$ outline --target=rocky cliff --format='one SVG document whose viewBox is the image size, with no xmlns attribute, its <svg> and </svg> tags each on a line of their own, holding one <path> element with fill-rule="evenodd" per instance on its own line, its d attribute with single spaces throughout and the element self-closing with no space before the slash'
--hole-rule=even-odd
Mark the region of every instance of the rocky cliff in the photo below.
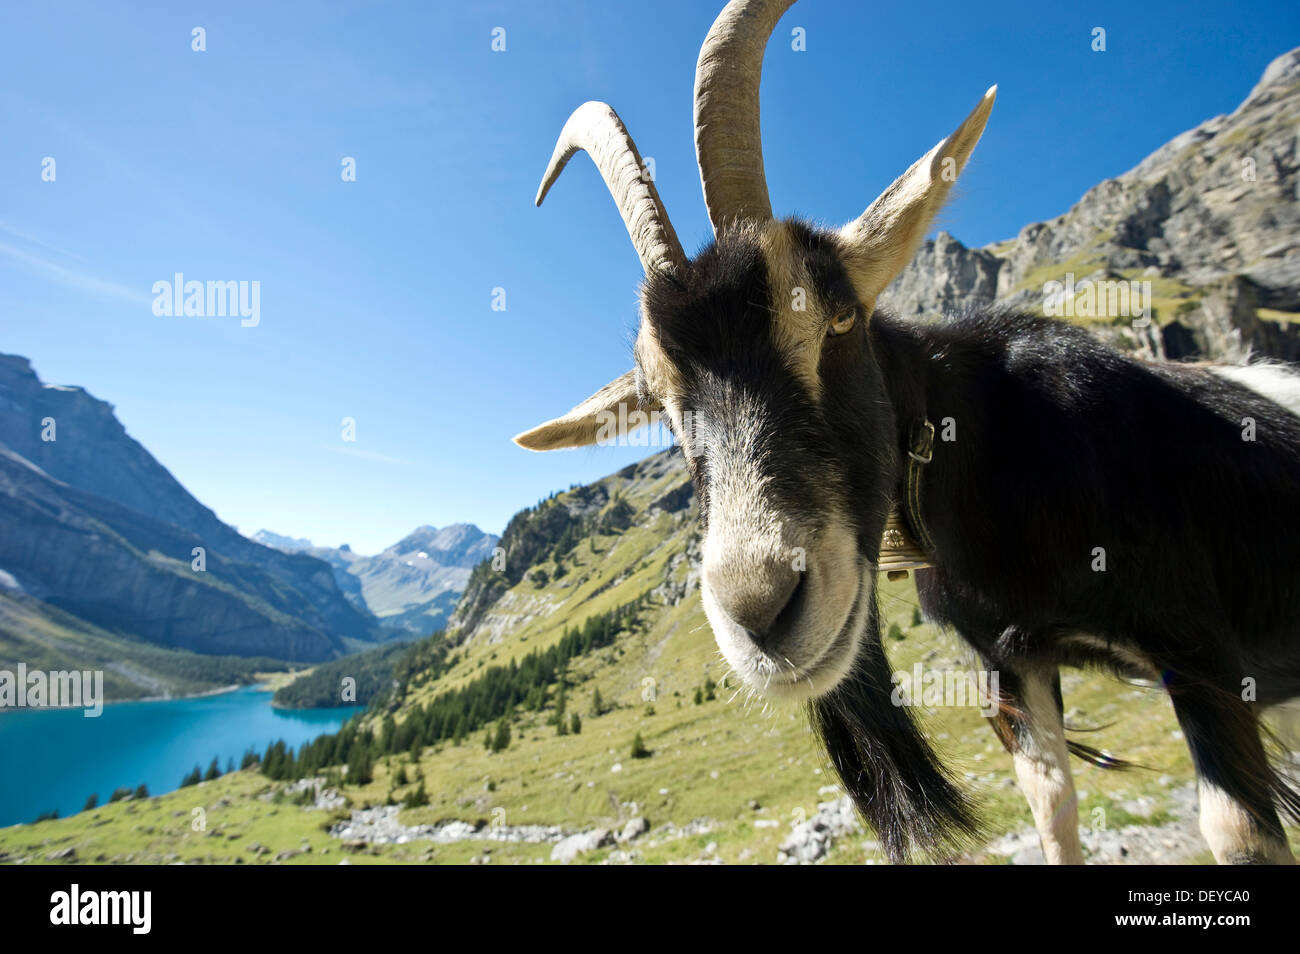
<svg viewBox="0 0 1300 954">
<path fill-rule="evenodd" d="M 945 232 L 928 242 L 882 297 L 881 304 L 900 314 L 922 318 L 995 302 L 1041 311 L 1046 298 L 1044 285 L 1072 273 L 1077 280 L 1151 281 L 1153 322 L 1150 328 L 1135 327 L 1129 316 L 1101 316 L 1086 322 L 1101 335 L 1119 345 L 1159 357 L 1238 357 L 1250 351 L 1286 360 L 1300 360 L 1300 48 L 1274 59 L 1242 104 L 1229 115 L 1214 117 L 1170 141 L 1128 172 L 1092 187 L 1069 211 L 1049 221 L 1026 225 L 1014 239 L 971 250 Z"/>
<path fill-rule="evenodd" d="M 489 560 L 476 566 L 447 626 L 457 641 L 494 640 L 526 620 L 548 615 L 566 603 L 572 593 L 589 600 L 584 586 L 610 571 L 598 561 L 582 566 L 572 557 L 576 548 L 602 535 L 623 535 L 629 531 L 645 534 L 643 560 L 666 559 L 665 582 L 656 584 L 667 601 L 674 604 L 694 582 L 698 543 L 694 518 L 694 494 L 679 452 L 674 448 L 653 455 L 592 484 L 575 487 L 514 515 L 499 541 L 504 557 L 496 566 Z M 625 580 L 617 574 L 599 585 L 599 591 L 620 585 Z M 671 593 L 665 588 L 682 587 Z"/>
<path fill-rule="evenodd" d="M 370 640 L 375 621 L 344 599 L 328 565 L 306 554 L 288 554 L 245 539 L 189 494 L 159 462 L 126 432 L 109 405 L 78 388 L 42 385 L 24 357 L 0 355 L 0 570 L 23 592 L 72 612 L 103 628 L 163 645 L 213 654 L 263 655 L 292 660 L 328 659 L 344 650 L 346 640 Z M 194 548 L 202 547 L 206 569 L 191 570 Z"/>
<path fill-rule="evenodd" d="M 373 557 L 355 554 L 347 545 L 337 548 L 313 546 L 309 540 L 290 538 L 262 529 L 253 539 L 290 552 L 304 552 L 327 562 L 333 569 L 340 590 L 359 607 L 377 616 L 385 630 L 426 635 L 443 627 L 469 581 L 472 568 L 490 556 L 499 539 L 471 524 L 454 524 L 440 529 L 425 524 Z"/>
</svg>

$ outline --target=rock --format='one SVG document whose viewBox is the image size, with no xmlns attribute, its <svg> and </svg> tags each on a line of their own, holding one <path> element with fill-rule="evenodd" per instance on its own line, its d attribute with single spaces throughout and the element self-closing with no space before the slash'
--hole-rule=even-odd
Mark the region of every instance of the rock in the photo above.
<svg viewBox="0 0 1300 954">
<path fill-rule="evenodd" d="M 1300 312 L 1300 164 L 1296 160 L 1296 127 L 1300 119 L 1300 48 L 1274 59 L 1242 104 L 1230 115 L 1213 117 L 1167 142 L 1128 172 L 1095 185 L 1067 212 L 1049 221 L 1027 224 L 1014 239 L 970 250 L 944 231 L 926 244 L 881 296 L 882 306 L 907 318 L 955 313 L 970 305 L 1002 304 L 1042 313 L 1045 279 L 1061 279 L 1067 273 L 1152 281 L 1154 296 L 1181 300 L 1155 315 L 1160 326 L 1139 330 L 1123 319 L 1090 325 L 1107 342 L 1148 357 L 1236 359 L 1248 352 L 1289 361 L 1300 359 L 1300 330 L 1296 322 L 1258 314 L 1258 309 Z"/>
<path fill-rule="evenodd" d="M 510 590 L 568 528 L 580 529 L 584 522 L 598 517 L 619 491 L 625 489 L 628 481 L 655 487 L 661 495 L 689 483 L 678 454 L 657 453 L 597 483 L 575 488 L 561 495 L 543 507 L 521 512 L 499 545 L 509 554 L 502 571 L 471 582 L 456 605 L 446 627 L 458 631 L 461 639 L 471 642 L 496 643 L 508 632 L 533 619 L 555 612 L 555 593 L 521 594 Z M 679 506 L 680 499 L 662 499 L 662 506 Z"/>
<path fill-rule="evenodd" d="M 565 837 L 565 831 L 557 826 L 527 825 L 510 826 L 502 825 L 490 825 L 482 821 L 474 823 L 461 820 L 451 820 L 432 825 L 405 826 L 398 821 L 400 806 L 395 805 L 356 810 L 348 820 L 334 825 L 329 834 L 346 842 L 354 840 L 362 844 L 404 844 L 418 840 L 446 843 L 468 840 L 476 840 L 530 843 L 554 843 Z"/>
<path fill-rule="evenodd" d="M 47 855 L 47 860 L 54 861 L 66 861 L 71 862 L 77 860 L 77 853 L 75 848 L 71 846 L 60 850 L 52 852 Z"/>
<path fill-rule="evenodd" d="M 644 817 L 636 817 L 631 819 L 627 822 L 618 838 L 618 841 L 625 842 L 633 840 L 649 831 L 650 827 L 648 820 Z"/>
<path fill-rule="evenodd" d="M 25 590 L 43 600 L 75 602 L 83 619 L 112 628 L 130 618 L 132 636 L 171 648 L 222 654 L 314 661 L 335 658 L 344 636 L 366 639 L 370 623 L 340 594 L 326 564 L 303 555 L 291 556 L 249 541 L 197 500 L 142 446 L 126 433 L 112 406 L 77 387 L 42 384 L 25 358 L 0 354 L 0 495 L 5 507 L 5 532 L 0 537 L 0 564 L 21 582 Z M 188 561 L 194 543 L 201 540 L 208 553 L 206 573 L 220 585 L 179 584 L 173 570 L 145 555 L 154 551 Z M 133 667 L 112 668 L 152 694 L 163 695 L 174 687 Z M 43 441 L 30 421 L 57 420 L 59 441 Z"/>
<path fill-rule="evenodd" d="M 573 835 L 563 839 L 552 848 L 551 859 L 566 864 L 575 859 L 580 855 L 611 843 L 612 839 L 609 830 L 601 828 Z"/>
<path fill-rule="evenodd" d="M 846 796 L 839 799 L 819 804 L 817 812 L 810 818 L 793 826 L 790 834 L 778 848 L 778 862 L 785 864 L 813 863 L 825 857 L 830 851 L 836 838 L 859 832 L 861 827 L 851 800 Z"/>
<path fill-rule="evenodd" d="M 1041 865 L 1045 864 L 1045 857 L 1041 848 L 1041 845 L 1036 843 L 1021 849 L 1014 854 L 1011 859 L 1011 864 L 1016 865 Z"/>
<path fill-rule="evenodd" d="M 934 240 L 926 242 L 906 269 L 898 276 L 885 293 L 889 307 L 902 317 L 931 317 L 950 313 L 971 305 L 989 305 L 996 299 L 999 272 L 1004 262 L 987 250 L 967 248 L 945 231 L 940 231 Z"/>
<path fill-rule="evenodd" d="M 1197 823 L 1197 799 L 1195 785 L 1189 783 L 1168 791 L 1168 804 L 1162 807 L 1175 820 L 1159 826 L 1130 825 L 1119 829 L 1095 828 L 1081 824 L 1080 837 L 1086 863 L 1091 864 L 1137 864 L 1142 865 L 1183 863 L 1206 848 Z M 1001 837 L 988 845 L 986 851 L 1008 857 L 1013 865 L 1044 864 L 1044 858 L 1037 834 L 1033 829 L 1025 829 Z M 1151 797 L 1142 796 L 1127 804 L 1129 808 L 1153 814 L 1159 807 Z"/>
</svg>

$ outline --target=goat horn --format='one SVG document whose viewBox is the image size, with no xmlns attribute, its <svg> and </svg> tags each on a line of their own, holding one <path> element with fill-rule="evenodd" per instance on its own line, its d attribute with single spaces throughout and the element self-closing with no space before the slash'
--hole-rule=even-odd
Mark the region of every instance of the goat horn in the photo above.
<svg viewBox="0 0 1300 954">
<path fill-rule="evenodd" d="M 775 25 L 795 0 L 731 0 L 713 23 L 699 54 L 695 82 L 695 143 L 705 202 L 716 236 L 726 224 L 747 220 L 768 221 L 772 216 L 763 166 L 759 112 L 759 88 L 764 51 Z"/>
<path fill-rule="evenodd" d="M 634 142 L 618 115 L 607 103 L 591 101 L 577 108 L 564 125 L 535 199 L 539 206 L 571 157 L 580 150 L 586 151 L 592 158 L 613 197 L 646 272 L 657 270 L 680 276 L 684 270 L 686 257 L 653 182 L 647 174 Z"/>
</svg>

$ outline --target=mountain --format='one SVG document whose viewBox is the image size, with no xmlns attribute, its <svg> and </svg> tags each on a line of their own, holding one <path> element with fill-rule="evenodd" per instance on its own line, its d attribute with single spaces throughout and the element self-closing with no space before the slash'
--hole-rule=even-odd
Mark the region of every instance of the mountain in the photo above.
<svg viewBox="0 0 1300 954">
<path fill-rule="evenodd" d="M 305 538 L 293 538 L 274 533 L 263 528 L 250 537 L 253 541 L 265 546 L 292 553 L 308 551 L 313 548 L 312 542 Z"/>
<path fill-rule="evenodd" d="M 254 543 L 220 520 L 188 492 L 144 447 L 128 435 L 111 406 L 76 387 L 42 385 L 25 357 L 0 354 L 0 443 L 58 482 L 106 500 L 158 522 L 183 528 L 198 538 L 210 554 L 215 553 L 232 562 L 251 564 L 301 596 L 313 609 L 321 625 L 341 637 L 368 639 L 371 621 L 343 598 L 329 571 L 309 556 L 290 554 Z M 53 419 L 55 440 L 42 440 L 45 419 Z"/>
<path fill-rule="evenodd" d="M 657 521 L 670 519 L 682 525 L 657 545 L 655 553 L 665 548 L 675 554 L 670 561 L 684 573 L 680 587 L 696 578 L 685 557 L 695 553 L 694 526 L 685 522 L 695 497 L 679 455 L 662 451 L 603 480 L 553 496 L 537 507 L 522 511 L 510 521 L 500 541 L 505 560 L 499 568 L 484 563 L 476 567 L 449 624 L 459 641 L 498 640 L 522 623 L 548 615 L 556 609 L 555 592 L 582 591 L 583 582 L 593 573 L 605 573 L 611 567 L 576 568 L 567 556 L 578 542 L 600 533 L 621 532 L 630 528 L 638 509 Z M 539 591 L 552 581 L 556 585 L 544 595 Z"/>
<path fill-rule="evenodd" d="M 0 573 L 0 668 L 11 671 L 18 660 L 26 664 L 29 671 L 55 672 L 90 669 L 104 671 L 105 701 L 111 701 L 191 695 L 255 681 L 259 673 L 289 669 L 282 661 L 263 657 L 217 656 L 161 647 L 137 638 L 101 629 L 74 615 L 19 591 L 11 579 Z"/>
<path fill-rule="evenodd" d="M 928 242 L 882 296 L 881 304 L 902 315 L 922 317 L 954 311 L 966 304 L 1002 303 L 1042 311 L 1045 283 L 1073 274 L 1077 278 L 1149 281 L 1154 302 L 1153 327 L 1135 329 L 1128 318 L 1099 318 L 1086 322 L 1104 339 L 1152 357 L 1234 358 L 1249 351 L 1289 361 L 1300 360 L 1300 145 L 1300 48 L 1274 59 L 1243 103 L 1229 115 L 1216 116 L 1170 141 L 1129 171 L 1090 189 L 1069 211 L 1049 221 L 1026 225 L 1014 239 L 971 250 L 945 232 Z"/>
<path fill-rule="evenodd" d="M 879 863 L 884 859 L 874 835 L 857 821 L 798 707 L 755 704 L 739 693 L 717 651 L 699 599 L 696 507 L 680 456 L 670 450 L 517 513 L 499 544 L 507 553 L 505 565 L 480 564 L 456 614 L 458 629 L 404 646 L 388 646 L 345 661 L 361 692 L 375 691 L 375 701 L 361 722 L 290 754 L 272 744 L 261 765 L 151 799 L 108 805 L 63 819 L 0 829 L 0 861 L 56 860 L 333 863 L 356 854 L 371 863 L 529 864 L 570 859 L 585 863 Z M 1087 850 L 1095 863 L 1203 862 L 1209 855 L 1198 833 L 1190 759 L 1163 691 L 1118 683 L 1101 674 L 1066 671 L 1061 681 L 1070 724 L 1091 729 L 1089 743 L 1158 767 L 1160 772 L 1122 773 L 1075 765 Z M 926 732 L 991 820 L 989 837 L 947 861 L 988 863 L 1034 862 L 1037 840 L 1010 761 L 975 707 L 941 706 L 916 710 Z M 911 580 L 880 581 L 884 649 L 897 672 L 964 670 L 972 665 L 953 638 L 919 618 Z M 343 662 L 317 667 L 324 684 L 313 686 L 310 677 L 276 694 L 286 705 L 332 704 Z M 195 800 L 223 808 L 222 821 L 207 838 L 194 838 L 187 819 Z"/>
<path fill-rule="evenodd" d="M 471 524 L 455 524 L 442 528 L 422 526 L 373 557 L 356 555 L 346 544 L 340 548 L 318 547 L 301 538 L 288 538 L 263 529 L 253 538 L 286 551 L 307 553 L 331 565 L 340 590 L 357 606 L 377 616 L 385 629 L 406 634 L 427 634 L 443 627 L 464 590 L 474 566 L 490 558 L 499 538 Z"/>
<path fill-rule="evenodd" d="M 518 512 L 499 540 L 505 561 L 476 563 L 444 637 L 415 641 L 395 659 L 372 650 L 371 684 L 386 685 L 360 723 L 293 756 L 269 748 L 266 764 L 154 799 L 109 805 L 65 819 L 0 830 L 0 859 L 330 863 L 355 853 L 369 862 L 535 863 L 568 859 L 594 863 L 880 862 L 880 845 L 854 818 L 801 710 L 749 700 L 727 673 L 704 615 L 698 586 L 699 530 L 691 486 L 677 452 L 669 450 Z M 1295 259 L 1295 53 L 1277 60 L 1241 108 L 1174 141 L 1137 169 L 1091 191 L 1067 215 L 1026 228 L 1016 240 L 971 250 L 945 235 L 927 246 L 891 290 L 894 308 L 921 319 L 969 299 L 1041 305 L 1042 283 L 1056 276 L 1153 272 L 1159 332 L 1140 337 L 1122 323 L 1088 321 L 1094 332 L 1132 348 L 1169 354 L 1226 354 L 1247 345 L 1285 354 L 1295 304 L 1287 277 Z M 1198 830 L 1192 765 L 1165 692 L 1069 669 L 1061 676 L 1066 718 L 1093 745 L 1159 771 L 1111 772 L 1074 764 L 1088 860 L 1113 863 L 1206 862 L 1210 857 Z M 939 705 L 915 709 L 928 737 L 990 820 L 990 836 L 951 861 L 1033 863 L 1037 840 L 1010 761 L 975 708 Z M 880 580 L 883 649 L 895 671 L 966 671 L 977 665 L 950 635 L 921 620 L 912 580 Z M 1231 170 L 1238 143 L 1251 148 L 1263 199 L 1208 175 Z M 194 800 L 228 809 L 208 838 L 194 839 L 188 820 Z"/>
<path fill-rule="evenodd" d="M 327 564 L 306 554 L 286 554 L 245 539 L 196 500 L 120 425 L 111 406 L 78 388 L 42 385 L 24 357 L 0 354 L 0 569 L 11 590 L 44 602 L 104 630 L 165 647 L 204 654 L 258 656 L 294 661 L 331 659 L 372 638 L 373 619 L 344 599 Z M 196 547 L 201 548 L 205 567 L 194 569 Z"/>
</svg>

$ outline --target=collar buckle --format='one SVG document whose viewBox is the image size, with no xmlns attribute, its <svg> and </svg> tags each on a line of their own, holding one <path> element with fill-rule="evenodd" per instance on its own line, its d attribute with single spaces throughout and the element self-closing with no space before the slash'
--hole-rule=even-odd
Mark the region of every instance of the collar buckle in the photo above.
<svg viewBox="0 0 1300 954">
<path fill-rule="evenodd" d="M 933 457 L 933 450 L 935 430 L 933 423 L 926 418 L 920 426 L 920 432 L 914 440 L 913 445 L 908 452 L 909 457 L 914 461 L 923 465 L 930 463 Z"/>
</svg>

